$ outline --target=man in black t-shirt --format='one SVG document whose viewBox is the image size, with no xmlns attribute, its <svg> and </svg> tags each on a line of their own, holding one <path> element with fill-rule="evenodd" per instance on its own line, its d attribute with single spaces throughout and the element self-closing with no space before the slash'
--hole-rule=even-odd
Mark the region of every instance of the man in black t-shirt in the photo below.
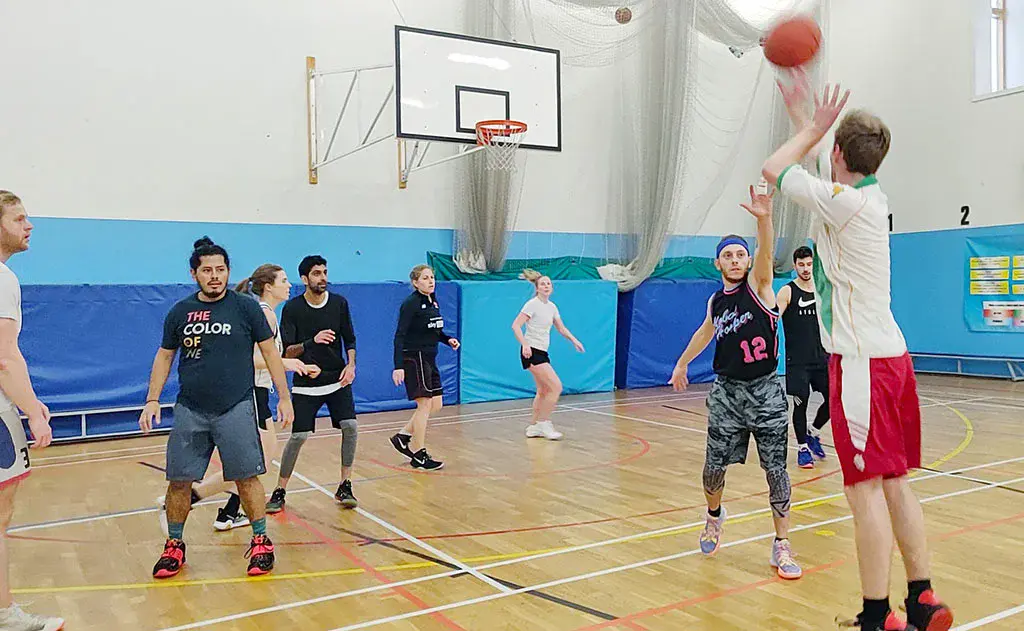
<svg viewBox="0 0 1024 631">
<path fill-rule="evenodd" d="M 192 278 L 198 283 L 199 291 L 175 304 L 165 319 L 162 344 L 154 360 L 147 399 L 139 424 L 145 434 L 161 422 L 159 398 L 170 372 L 176 353 L 179 357 L 180 390 L 174 410 L 174 424 L 167 443 L 166 455 L 168 487 L 165 505 L 169 531 L 164 550 L 153 570 L 155 579 L 176 576 L 185 562 L 184 525 L 190 510 L 192 484 L 203 478 L 215 447 L 219 450 L 225 480 L 236 482 L 241 502 L 253 528 L 247 573 L 251 576 L 266 574 L 274 567 L 274 547 L 266 532 L 264 489 L 258 477 L 267 471 L 258 431 L 254 392 L 253 345 L 259 347 L 281 397 L 278 406 L 278 419 L 286 428 L 294 417 L 284 367 L 269 325 L 257 303 L 228 289 L 230 266 L 227 252 L 206 237 L 196 242 L 190 260 Z"/>
<path fill-rule="evenodd" d="M 299 273 L 306 288 L 305 293 L 288 301 L 283 308 L 281 320 L 281 334 L 286 357 L 297 358 L 321 368 L 321 373 L 316 378 L 306 375 L 295 375 L 292 390 L 296 416 L 292 432 L 283 452 L 278 484 L 266 506 L 268 512 L 275 513 L 283 510 L 287 486 L 303 444 L 314 431 L 318 412 L 326 404 L 334 427 L 341 430 L 341 482 L 334 497 L 346 508 L 357 507 L 350 480 L 356 449 L 358 431 L 351 383 L 355 380 L 356 339 L 348 303 L 343 295 L 328 292 L 327 261 L 320 255 L 309 255 L 300 262 Z"/>
</svg>

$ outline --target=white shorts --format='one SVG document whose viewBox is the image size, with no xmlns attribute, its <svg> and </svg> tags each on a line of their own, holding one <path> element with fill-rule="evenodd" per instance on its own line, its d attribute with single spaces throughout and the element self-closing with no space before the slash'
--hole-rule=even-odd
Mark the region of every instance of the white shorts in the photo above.
<svg viewBox="0 0 1024 631">
<path fill-rule="evenodd" d="M 16 408 L 11 408 L 0 412 L 0 467 L 0 487 L 22 479 L 30 473 L 30 463 L 27 436 L 19 414 Z"/>
</svg>

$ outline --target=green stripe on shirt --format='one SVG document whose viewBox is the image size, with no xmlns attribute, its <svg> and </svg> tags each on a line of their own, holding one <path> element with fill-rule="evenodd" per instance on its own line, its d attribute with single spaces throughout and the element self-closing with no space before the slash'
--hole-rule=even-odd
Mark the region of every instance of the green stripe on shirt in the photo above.
<svg viewBox="0 0 1024 631">
<path fill-rule="evenodd" d="M 791 164 L 781 171 L 777 179 L 776 188 L 781 190 L 783 179 L 787 172 L 797 164 Z"/>
<path fill-rule="evenodd" d="M 813 278 L 816 290 L 820 297 L 818 307 L 818 311 L 822 324 L 830 337 L 832 336 L 833 326 L 832 299 L 833 287 L 826 275 L 823 267 L 816 243 L 814 245 Z"/>
</svg>

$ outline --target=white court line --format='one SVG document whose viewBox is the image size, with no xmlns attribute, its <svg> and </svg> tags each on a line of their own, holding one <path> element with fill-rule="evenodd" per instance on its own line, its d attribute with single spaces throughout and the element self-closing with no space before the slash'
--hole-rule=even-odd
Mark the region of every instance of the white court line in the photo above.
<svg viewBox="0 0 1024 631">
<path fill-rule="evenodd" d="M 921 409 L 927 408 L 976 402 L 989 400 L 993 397 L 980 397 L 949 401 L 940 401 L 930 396 L 926 396 L 922 395 L 921 398 L 927 399 L 934 402 L 920 406 Z"/>
<path fill-rule="evenodd" d="M 401 581 L 327 595 L 307 600 L 281 604 L 166 629 L 161 631 L 182 631 L 300 607 L 329 601 L 448 577 L 464 573 L 461 569 L 443 572 Z M 696 522 L 653 530 L 537 554 L 495 562 L 475 567 L 479 571 L 577 552 L 686 529 L 702 525 L 704 520 Z M 1024 461 L 1024 457 L 1010 459 L 968 467 L 945 473 L 934 473 L 910 479 L 912 483 L 1005 464 L 1013 462 Z M 792 505 L 797 506 L 843 497 L 842 492 L 801 501 Z M 745 517 L 770 512 L 770 507 L 731 516 L 733 520 Z M 995 488 L 996 485 L 981 487 L 971 487 L 975 491 Z"/>
<path fill-rule="evenodd" d="M 412 612 L 336 628 L 330 631 L 353 631 L 440 612 L 499 599 L 528 592 L 548 589 L 554 587 L 671 561 L 699 554 L 701 549 L 697 548 L 688 551 L 664 556 L 547 582 L 514 590 L 508 593 L 493 594 Z M 921 500 L 922 504 L 990 489 L 993 486 L 983 486 L 930 497 Z M 789 532 L 796 532 L 852 520 L 852 515 L 844 516 L 791 528 Z M 775 537 L 775 531 L 772 532 L 722 544 L 722 548 L 737 546 Z M 1024 476 L 1014 480 L 1010 483 L 1024 481 Z"/>
<path fill-rule="evenodd" d="M 461 571 L 469 574 L 501 592 L 510 593 L 511 589 L 484 575 L 477 570 L 407 533 L 378 517 L 361 508 L 355 508 L 357 513 L 367 518 L 439 559 L 457 567 Z M 334 494 L 322 486 L 297 471 L 293 471 L 293 475 L 334 500 Z M 274 461 L 275 466 L 281 467 L 279 461 Z"/>
<path fill-rule="evenodd" d="M 949 631 L 969 631 L 986 625 L 995 622 L 1005 619 L 1024 612 L 1024 604 L 993 614 L 966 624 L 955 627 Z"/>
</svg>

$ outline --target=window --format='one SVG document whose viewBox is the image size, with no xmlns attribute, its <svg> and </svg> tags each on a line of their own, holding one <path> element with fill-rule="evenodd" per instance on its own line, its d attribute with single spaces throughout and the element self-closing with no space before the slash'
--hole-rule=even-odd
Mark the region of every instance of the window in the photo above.
<svg viewBox="0 0 1024 631">
<path fill-rule="evenodd" d="M 1016 93 L 1024 93 L 1024 0 L 970 0 L 974 35 L 974 99 L 981 100 Z"/>
<path fill-rule="evenodd" d="M 1006 5 L 1006 0 L 991 0 L 990 39 L 990 59 L 991 75 L 990 92 L 998 92 L 1006 89 Z"/>
</svg>

